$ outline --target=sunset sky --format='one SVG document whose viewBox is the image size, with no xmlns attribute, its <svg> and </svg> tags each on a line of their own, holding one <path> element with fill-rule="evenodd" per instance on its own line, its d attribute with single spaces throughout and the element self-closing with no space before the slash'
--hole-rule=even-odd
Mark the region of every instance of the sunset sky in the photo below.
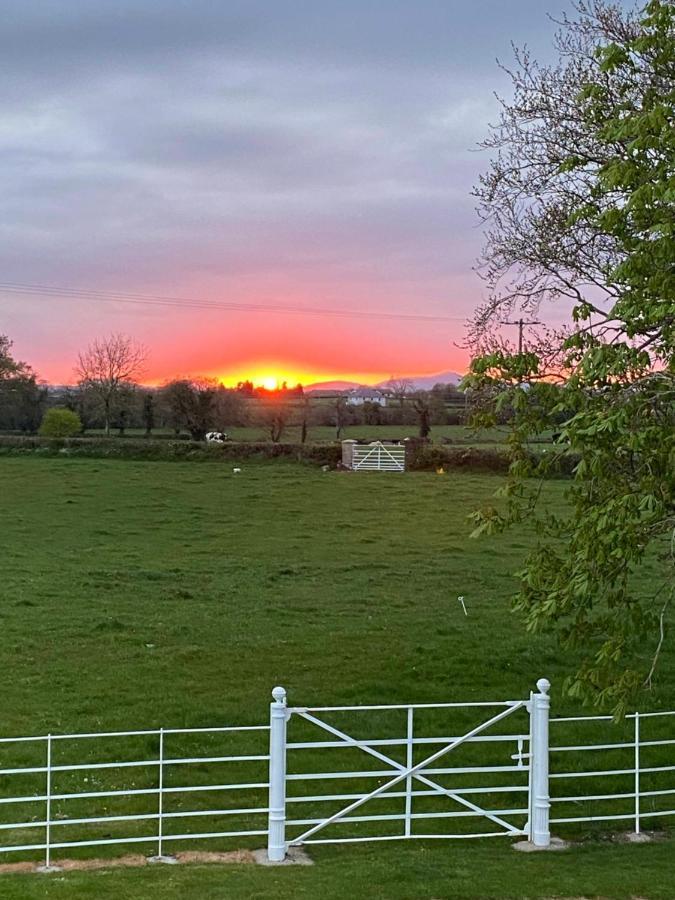
<svg viewBox="0 0 675 900">
<path fill-rule="evenodd" d="M 463 322 L 481 298 L 482 284 L 471 269 L 482 240 L 469 191 L 487 160 L 473 149 L 497 113 L 493 92 L 508 89 L 494 58 L 509 60 L 511 42 L 528 43 L 539 58 L 548 56 L 553 27 L 545 15 L 571 9 L 564 0 L 193 0 L 5 0 L 0 35 L 2 115 L 0 119 L 0 331 L 15 339 L 15 352 L 52 383 L 71 381 L 76 352 L 97 336 L 123 331 L 151 350 L 145 381 L 158 382 L 175 375 L 210 374 L 229 380 L 275 376 L 306 382 L 337 378 L 374 382 L 388 377 L 464 369 Z M 59 287 L 59 291 L 40 294 L 6 289 L 9 284 Z M 197 302 L 144 303 L 144 297 L 182 298 Z"/>
</svg>

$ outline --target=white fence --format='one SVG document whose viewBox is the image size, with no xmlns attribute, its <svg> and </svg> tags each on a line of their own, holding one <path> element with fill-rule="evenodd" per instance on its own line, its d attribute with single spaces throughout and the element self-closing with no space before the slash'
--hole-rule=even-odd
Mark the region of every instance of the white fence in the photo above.
<svg viewBox="0 0 675 900">
<path fill-rule="evenodd" d="M 553 817 L 549 820 L 554 824 L 626 821 L 636 834 L 641 832 L 643 820 L 652 820 L 652 825 L 664 818 L 675 816 L 675 733 L 675 711 L 630 714 L 621 724 L 614 723 L 610 717 L 592 716 L 555 718 L 550 721 L 554 739 L 566 741 L 567 735 L 585 732 L 586 743 L 566 743 L 549 746 L 553 764 L 551 773 Z"/>
<path fill-rule="evenodd" d="M 269 726 L 144 730 L 52 735 L 0 739 L 0 854 L 44 852 L 44 865 L 50 868 L 53 850 L 135 844 L 145 845 L 162 859 L 167 845 L 210 838 L 240 838 L 267 835 L 268 743 Z M 242 806 L 213 802 L 233 795 L 253 797 L 262 805 Z M 235 752 L 241 736 L 263 738 L 253 752 Z M 197 754 L 189 752 L 196 738 L 201 752 Z M 258 768 L 259 778 L 252 782 L 247 776 Z M 11 748 L 13 765 L 4 765 Z"/>
<path fill-rule="evenodd" d="M 527 838 L 537 845 L 548 846 L 550 825 L 568 827 L 575 823 L 626 822 L 638 833 L 646 820 L 657 822 L 675 816 L 674 712 L 635 713 L 618 724 L 605 715 L 549 719 L 548 682 L 542 678 L 527 699 L 487 702 L 320 707 L 287 707 L 284 688 L 274 688 L 269 725 L 186 728 L 0 738 L 0 852 L 7 860 L 40 854 L 48 869 L 57 850 L 61 856 L 84 849 L 135 844 L 161 860 L 183 847 L 240 847 L 267 842 L 269 859 L 282 860 L 291 845 L 408 839 L 462 839 L 503 836 Z"/>
</svg>

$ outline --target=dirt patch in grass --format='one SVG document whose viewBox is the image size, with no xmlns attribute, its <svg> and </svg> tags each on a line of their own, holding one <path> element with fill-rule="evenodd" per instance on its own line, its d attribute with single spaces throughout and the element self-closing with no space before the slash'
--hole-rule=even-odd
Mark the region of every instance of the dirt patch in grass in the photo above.
<svg viewBox="0 0 675 900">
<path fill-rule="evenodd" d="M 88 859 L 76 860 L 72 859 L 56 860 L 52 862 L 53 871 L 88 871 L 113 868 L 135 868 L 148 866 L 152 861 L 140 854 L 129 854 L 121 857 L 106 859 Z M 255 864 L 254 854 L 248 850 L 236 850 L 228 852 L 185 851 L 176 853 L 174 857 L 176 864 Z M 38 873 L 41 869 L 41 864 L 30 862 L 17 862 L 13 863 L 0 864 L 0 874 Z"/>
<path fill-rule="evenodd" d="M 252 851 L 246 850 L 235 850 L 237 851 L 223 852 L 186 851 L 176 853 L 176 858 L 179 863 L 212 863 L 235 864 L 253 864 L 255 859 Z"/>
<path fill-rule="evenodd" d="M 140 854 L 128 854 L 119 857 L 107 859 L 57 860 L 53 861 L 52 865 L 64 871 L 76 870 L 95 870 L 107 868 L 130 867 L 140 867 L 148 865 L 148 861 L 146 857 Z"/>
<path fill-rule="evenodd" d="M 11 874 L 32 872 L 36 871 L 36 863 L 20 862 L 0 864 L 0 874 Z"/>
</svg>

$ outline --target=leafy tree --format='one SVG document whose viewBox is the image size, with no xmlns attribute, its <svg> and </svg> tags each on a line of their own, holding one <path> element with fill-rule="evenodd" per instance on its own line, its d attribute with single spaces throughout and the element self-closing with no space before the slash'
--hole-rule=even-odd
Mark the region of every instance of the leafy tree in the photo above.
<svg viewBox="0 0 675 900">
<path fill-rule="evenodd" d="M 162 400 L 168 408 L 170 417 L 175 426 L 187 428 L 193 440 L 203 441 L 209 431 L 217 429 L 219 424 L 217 414 L 217 399 L 219 388 L 218 382 L 214 379 L 203 378 L 199 379 L 179 379 L 165 385 L 161 391 Z"/>
<path fill-rule="evenodd" d="M 88 428 L 93 428 L 102 422 L 100 415 L 101 410 L 98 398 L 85 388 L 78 386 L 68 386 L 53 397 L 56 405 L 63 406 L 76 412 L 81 420 L 83 434 Z"/>
<path fill-rule="evenodd" d="M 31 373 L 11 379 L 8 391 L 4 398 L 6 402 L 0 402 L 0 427 L 7 427 L 25 432 L 35 432 L 38 428 L 48 402 L 48 390 L 46 386 L 39 383 L 35 374 Z"/>
<path fill-rule="evenodd" d="M 13 342 L 6 336 L 0 334 L 0 428 L 11 430 L 32 431 L 36 430 L 42 417 L 42 413 L 47 400 L 47 388 L 38 383 L 37 377 L 30 367 L 25 363 L 15 360 L 11 351 Z"/>
<path fill-rule="evenodd" d="M 0 381 L 4 381 L 13 377 L 27 373 L 31 370 L 25 363 L 17 361 L 13 358 L 11 351 L 13 343 L 8 336 L 0 334 Z"/>
<path fill-rule="evenodd" d="M 497 153 L 476 191 L 488 229 L 482 269 L 492 295 L 474 320 L 471 338 L 476 353 L 467 384 L 493 397 L 492 407 L 478 418 L 487 425 L 508 405 L 513 411 L 512 462 L 505 511 L 486 509 L 475 514 L 477 534 L 535 517 L 538 488 L 528 477 L 547 474 L 558 455 L 573 452 L 580 458 L 568 495 L 570 511 L 538 517 L 544 540 L 526 562 L 516 603 L 531 629 L 554 628 L 565 647 L 579 648 L 583 662 L 567 684 L 570 694 L 598 703 L 611 703 L 619 714 L 640 687 L 650 685 L 672 613 L 675 520 L 675 6 L 666 0 L 652 0 L 639 12 L 626 12 L 603 0 L 577 4 L 578 18 L 563 21 L 556 40 L 561 62 L 542 67 L 521 51 L 513 73 L 514 99 L 503 103 L 502 118 L 486 145 Z M 544 300 L 571 308 L 569 328 L 533 336 L 519 354 L 501 337 L 500 324 L 517 309 L 522 316 L 537 312 Z M 534 465 L 524 451 L 527 440 L 549 427 L 559 429 L 557 451 Z M 655 594 L 646 595 L 636 575 L 649 552 L 659 554 L 665 577 Z"/>
<path fill-rule="evenodd" d="M 375 403 L 368 401 L 366 401 L 362 404 L 361 411 L 364 423 L 370 425 L 380 425 L 382 422 L 382 408 L 380 403 Z"/>
<path fill-rule="evenodd" d="M 143 394 L 142 405 L 142 417 L 146 436 L 150 436 L 155 425 L 155 396 L 154 391 L 147 391 Z"/>
<path fill-rule="evenodd" d="M 40 435 L 51 438 L 59 438 L 72 437 L 78 435 L 81 430 L 81 422 L 77 413 L 64 407 L 53 407 L 46 412 L 39 429 Z"/>
<path fill-rule="evenodd" d="M 79 380 L 79 385 L 100 403 L 103 413 L 105 432 L 109 436 L 113 416 L 120 413 L 120 402 L 126 392 L 127 396 L 141 374 L 147 357 L 145 349 L 130 338 L 121 334 L 113 334 L 105 338 L 95 340 L 87 349 L 79 354 L 75 370 Z"/>
</svg>

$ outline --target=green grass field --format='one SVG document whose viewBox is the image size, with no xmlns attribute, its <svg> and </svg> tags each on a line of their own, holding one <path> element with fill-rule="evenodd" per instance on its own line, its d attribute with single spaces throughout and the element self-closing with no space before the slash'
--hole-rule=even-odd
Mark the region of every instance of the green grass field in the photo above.
<svg viewBox="0 0 675 900">
<path fill-rule="evenodd" d="M 467 513 L 490 498 L 501 481 L 497 476 L 461 474 L 354 475 L 280 463 L 244 463 L 241 475 L 233 476 L 231 465 L 202 467 L 189 464 L 7 458 L 0 460 L 0 516 L 2 535 L 2 735 L 158 727 L 264 723 L 273 684 L 284 684 L 292 704 L 315 705 L 508 699 L 526 696 L 540 674 L 551 678 L 557 713 L 578 709 L 560 697 L 560 684 L 573 665 L 548 637 L 527 635 L 508 607 L 517 567 L 534 536 L 525 532 L 470 542 Z M 37 876 L 2 876 L 2 898 L 157 898 L 342 897 L 348 891 L 363 898 L 524 897 L 579 895 L 672 897 L 667 867 L 673 843 L 628 847 L 592 843 L 564 854 L 523 857 L 510 851 L 507 840 L 398 843 L 312 848 L 317 865 L 310 869 L 265 870 L 251 867 L 156 869 Z M 657 687 L 642 705 L 675 708 L 673 653 L 667 652 Z M 641 575 L 641 587 L 647 594 L 659 564 L 652 560 Z M 546 502 L 559 504 L 563 485 L 547 484 Z M 457 595 L 464 595 L 469 615 L 464 617 Z"/>
</svg>

